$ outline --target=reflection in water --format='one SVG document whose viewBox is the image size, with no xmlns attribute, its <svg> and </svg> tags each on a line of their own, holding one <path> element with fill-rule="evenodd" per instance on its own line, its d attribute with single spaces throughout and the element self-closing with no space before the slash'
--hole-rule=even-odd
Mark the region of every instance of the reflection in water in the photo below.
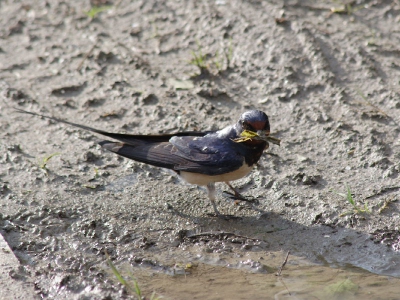
<svg viewBox="0 0 400 300">
<path fill-rule="evenodd" d="M 167 299 L 325 299 L 398 299 L 400 279 L 372 274 L 357 268 L 343 268 L 339 269 L 313 264 L 300 257 L 290 256 L 280 276 L 275 276 L 287 253 L 282 252 L 248 253 L 235 259 L 225 254 L 206 253 L 194 255 L 197 249 L 187 249 L 173 259 L 167 254 L 154 255 L 154 259 L 158 262 L 158 266 L 146 263 L 142 263 L 131 265 L 118 266 L 122 274 L 133 274 L 145 296 L 154 293 Z M 257 262 L 264 267 L 262 272 L 248 272 L 252 269 L 249 262 Z M 191 261 L 186 261 L 184 257 L 193 256 Z"/>
</svg>

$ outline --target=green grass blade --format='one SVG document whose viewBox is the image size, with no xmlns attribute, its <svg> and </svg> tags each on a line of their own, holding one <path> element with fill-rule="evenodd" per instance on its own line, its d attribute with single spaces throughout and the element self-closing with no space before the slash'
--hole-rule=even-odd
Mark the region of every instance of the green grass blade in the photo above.
<svg viewBox="0 0 400 300">
<path fill-rule="evenodd" d="M 88 16 L 88 17 L 92 19 L 96 17 L 97 15 L 98 14 L 104 11 L 108 10 L 112 8 L 112 6 L 107 6 L 107 5 L 105 6 L 94 6 L 88 11 L 84 13 Z"/>
<path fill-rule="evenodd" d="M 44 159 L 43 157 L 42 164 L 40 164 L 40 168 L 43 169 L 45 169 L 47 164 L 49 160 L 55 156 L 62 154 L 58 152 L 45 157 Z"/>
<path fill-rule="evenodd" d="M 349 186 L 347 186 L 347 193 L 346 197 L 349 203 L 353 205 L 354 206 L 355 206 L 355 202 L 351 192 L 351 190 Z"/>
</svg>

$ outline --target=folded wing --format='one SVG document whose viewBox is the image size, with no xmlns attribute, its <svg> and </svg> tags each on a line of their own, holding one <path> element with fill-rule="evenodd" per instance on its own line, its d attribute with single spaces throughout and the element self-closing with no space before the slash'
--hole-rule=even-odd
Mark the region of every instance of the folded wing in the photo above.
<svg viewBox="0 0 400 300">
<path fill-rule="evenodd" d="M 220 138 L 211 132 L 181 132 L 172 134 L 152 135 L 134 135 L 128 134 L 112 133 L 67 121 L 57 118 L 43 115 L 15 108 L 22 113 L 34 115 L 70 125 L 118 140 L 119 142 L 103 141 L 99 143 L 103 148 L 120 155 L 138 161 L 160 167 L 167 168 L 177 171 L 184 171 L 204 174 L 209 175 L 218 175 L 234 171 L 242 166 L 243 162 L 243 156 L 239 154 L 241 146 L 232 142 L 228 137 L 224 138 Z"/>
<path fill-rule="evenodd" d="M 225 143 L 205 137 L 196 137 L 190 136 L 178 137 L 174 136 L 169 142 L 150 142 L 139 139 L 135 140 L 130 140 L 130 143 L 118 143 L 107 141 L 100 142 L 100 145 L 106 149 L 119 155 L 141 162 L 160 167 L 171 169 L 177 171 L 184 171 L 209 175 L 218 175 L 234 171 L 240 168 L 243 164 L 243 157 L 238 153 L 229 145 L 229 141 Z"/>
</svg>

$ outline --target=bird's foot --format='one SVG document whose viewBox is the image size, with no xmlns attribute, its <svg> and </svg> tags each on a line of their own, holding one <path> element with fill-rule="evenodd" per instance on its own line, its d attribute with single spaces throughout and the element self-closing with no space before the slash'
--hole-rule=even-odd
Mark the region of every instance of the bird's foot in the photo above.
<svg viewBox="0 0 400 300">
<path fill-rule="evenodd" d="M 225 191 L 222 193 L 224 197 L 228 198 L 235 201 L 243 201 L 248 202 L 254 204 L 258 204 L 258 200 L 253 198 L 254 199 L 249 199 L 240 194 L 241 193 L 236 192 L 232 193 L 232 192 Z"/>
<path fill-rule="evenodd" d="M 210 200 L 214 210 L 214 214 L 208 214 L 208 215 L 213 217 L 217 217 L 221 219 L 227 220 L 234 219 L 238 219 L 240 218 L 232 215 L 225 215 L 220 213 L 215 202 L 215 186 L 213 182 L 211 184 L 210 182 L 207 186 L 208 191 Z"/>
</svg>

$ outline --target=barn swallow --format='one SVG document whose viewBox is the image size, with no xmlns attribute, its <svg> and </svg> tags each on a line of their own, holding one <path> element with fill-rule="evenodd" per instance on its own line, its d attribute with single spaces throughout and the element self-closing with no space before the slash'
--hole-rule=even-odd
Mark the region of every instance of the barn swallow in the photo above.
<svg viewBox="0 0 400 300">
<path fill-rule="evenodd" d="M 235 124 L 218 131 L 196 132 L 180 132 L 173 134 L 151 135 L 139 135 L 112 133 L 52 117 L 17 109 L 19 112 L 34 115 L 70 125 L 111 138 L 120 142 L 104 140 L 98 143 L 104 148 L 121 156 L 140 162 L 155 166 L 173 170 L 184 180 L 189 183 L 207 187 L 208 196 L 212 204 L 216 216 L 223 217 L 218 210 L 215 201 L 215 182 L 225 182 L 233 191 L 237 199 L 244 200 L 229 183 L 248 175 L 262 155 L 263 151 L 269 147 L 268 141 L 278 144 L 277 139 L 270 137 L 270 126 L 268 117 L 264 112 L 257 110 L 251 110 L 243 113 Z"/>
</svg>

